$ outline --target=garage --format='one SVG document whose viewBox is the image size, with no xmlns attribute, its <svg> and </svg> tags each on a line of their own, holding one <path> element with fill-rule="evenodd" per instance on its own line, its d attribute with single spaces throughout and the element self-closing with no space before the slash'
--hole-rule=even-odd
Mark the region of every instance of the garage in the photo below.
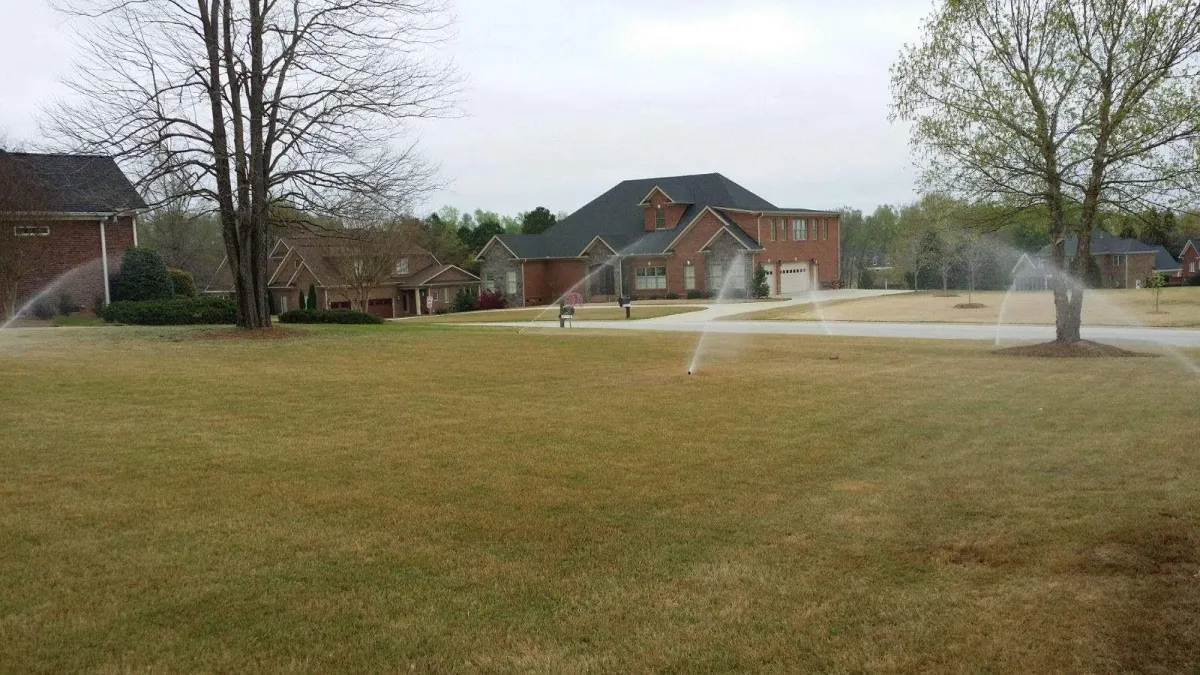
<svg viewBox="0 0 1200 675">
<path fill-rule="evenodd" d="M 791 295 L 805 293 L 810 290 L 809 264 L 805 262 L 783 263 L 780 267 L 780 295 Z"/>
<path fill-rule="evenodd" d="M 376 298 L 368 300 L 368 312 L 381 318 L 393 318 L 394 314 L 393 309 L 393 300 L 389 298 Z"/>
</svg>

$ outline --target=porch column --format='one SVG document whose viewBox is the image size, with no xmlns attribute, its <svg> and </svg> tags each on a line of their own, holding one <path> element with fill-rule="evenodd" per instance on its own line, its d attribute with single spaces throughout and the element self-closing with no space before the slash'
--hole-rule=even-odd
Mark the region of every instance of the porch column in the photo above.
<svg viewBox="0 0 1200 675">
<path fill-rule="evenodd" d="M 413 290 L 415 301 L 416 311 L 416 315 L 419 316 L 422 314 L 421 302 L 420 299 L 419 288 Z"/>
<path fill-rule="evenodd" d="M 111 303 L 111 296 L 109 276 L 109 269 L 106 240 L 106 219 L 100 219 L 100 235 L 102 271 L 104 286 L 104 302 L 106 306 Z"/>
</svg>

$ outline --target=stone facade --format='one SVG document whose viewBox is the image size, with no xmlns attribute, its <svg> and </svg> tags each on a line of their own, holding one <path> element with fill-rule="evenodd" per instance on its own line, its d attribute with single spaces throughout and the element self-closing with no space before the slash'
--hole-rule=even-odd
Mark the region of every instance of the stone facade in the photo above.
<svg viewBox="0 0 1200 675">
<path fill-rule="evenodd" d="M 724 234 L 715 239 L 705 252 L 705 289 L 714 294 L 719 293 L 725 278 L 731 278 L 730 286 L 727 290 L 727 296 L 736 295 L 738 291 L 747 292 L 752 279 L 753 255 L 730 235 Z M 743 270 L 742 282 L 739 288 L 729 271 L 733 265 L 740 265 Z M 721 271 L 721 278 L 713 278 L 711 273 L 716 265 Z"/>
<path fill-rule="evenodd" d="M 480 259 L 480 275 L 483 281 L 482 286 L 483 290 L 502 290 L 505 294 L 508 307 L 520 307 L 525 305 L 525 291 L 523 275 L 522 262 L 518 260 L 506 249 L 502 245 L 493 244 Z M 516 293 L 509 293 L 507 287 L 507 276 L 510 271 L 516 272 Z"/>
</svg>

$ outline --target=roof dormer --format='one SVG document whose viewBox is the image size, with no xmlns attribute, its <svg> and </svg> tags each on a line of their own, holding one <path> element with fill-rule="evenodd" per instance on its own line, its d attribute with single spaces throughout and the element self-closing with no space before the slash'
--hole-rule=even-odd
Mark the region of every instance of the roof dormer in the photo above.
<svg viewBox="0 0 1200 675">
<path fill-rule="evenodd" d="M 649 232 L 660 230 L 674 230 L 690 204 L 676 201 L 664 190 L 656 185 L 639 204 L 643 208 L 645 220 L 645 230 Z"/>
</svg>

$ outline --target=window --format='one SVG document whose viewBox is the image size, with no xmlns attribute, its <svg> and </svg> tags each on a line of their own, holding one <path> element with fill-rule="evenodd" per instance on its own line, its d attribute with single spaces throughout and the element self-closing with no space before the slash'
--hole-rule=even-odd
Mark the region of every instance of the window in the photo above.
<svg viewBox="0 0 1200 675">
<path fill-rule="evenodd" d="M 443 290 L 443 301 L 448 304 L 451 300 L 450 287 L 445 287 Z"/>
<path fill-rule="evenodd" d="M 395 275 L 400 276 L 406 276 L 410 273 L 409 270 L 409 261 L 407 258 L 403 258 L 397 262 L 395 269 Z"/>
<path fill-rule="evenodd" d="M 821 237 L 823 241 L 828 239 L 828 219 L 822 220 L 821 227 L 822 236 Z"/>
<path fill-rule="evenodd" d="M 485 273 L 483 277 L 483 286 L 486 291 L 492 292 L 496 290 L 497 286 L 494 276 L 490 273 Z"/>
<path fill-rule="evenodd" d="M 655 230 L 661 230 L 666 229 L 666 224 L 665 213 L 661 205 L 656 208 L 655 215 Z"/>
<path fill-rule="evenodd" d="M 772 218 L 770 221 L 770 241 L 776 241 L 776 219 Z"/>
<path fill-rule="evenodd" d="M 745 266 L 742 264 L 736 264 L 729 270 L 728 277 L 728 289 L 733 290 L 745 290 L 746 286 Z"/>
<path fill-rule="evenodd" d="M 1196 271 L 1196 263 L 1197 262 L 1193 261 L 1189 263 L 1189 273 L 1195 273 Z"/>
<path fill-rule="evenodd" d="M 50 232 L 49 226 L 43 225 L 30 225 L 26 226 L 14 226 L 14 235 L 20 237 L 49 236 Z"/>
<path fill-rule="evenodd" d="M 508 270 L 506 273 L 506 294 L 511 295 L 516 295 L 518 291 L 517 282 L 517 274 L 516 270 Z"/>
<path fill-rule="evenodd" d="M 359 277 L 363 276 L 364 272 L 364 264 L 362 260 L 355 260 L 353 267 L 355 276 Z"/>
<path fill-rule="evenodd" d="M 787 219 L 782 217 L 779 221 L 779 233 L 781 241 L 788 241 L 788 234 Z"/>
<path fill-rule="evenodd" d="M 1119 267 L 1125 264 L 1125 255 L 1114 255 L 1114 265 Z"/>
<path fill-rule="evenodd" d="M 803 219 L 794 219 L 792 222 L 792 237 L 794 241 L 803 241 L 807 239 L 807 222 Z"/>
<path fill-rule="evenodd" d="M 635 269 L 635 288 L 638 290 L 665 290 L 667 286 L 666 267 L 639 267 Z"/>
<path fill-rule="evenodd" d="M 695 266 L 689 263 L 684 266 L 684 278 L 685 290 L 695 290 Z"/>
<path fill-rule="evenodd" d="M 281 296 L 280 298 L 279 307 L 280 313 L 284 313 L 288 312 L 288 296 Z"/>
<path fill-rule="evenodd" d="M 709 292 L 718 292 L 723 282 L 724 270 L 722 265 L 718 263 L 712 263 L 707 265 L 708 275 L 707 284 Z"/>
</svg>

